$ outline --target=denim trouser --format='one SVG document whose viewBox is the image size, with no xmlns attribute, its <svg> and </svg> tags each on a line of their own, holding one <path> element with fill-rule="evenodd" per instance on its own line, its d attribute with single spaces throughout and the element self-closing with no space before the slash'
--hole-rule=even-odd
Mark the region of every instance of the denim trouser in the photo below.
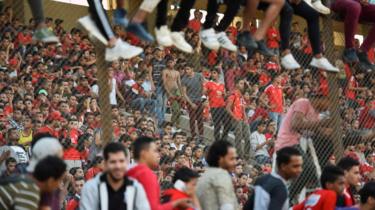
<svg viewBox="0 0 375 210">
<path fill-rule="evenodd" d="M 167 95 L 163 88 L 164 87 L 158 86 L 156 88 L 156 114 L 158 121 L 158 127 L 161 128 L 165 118 L 166 106 L 167 99 Z"/>
<path fill-rule="evenodd" d="M 282 115 L 281 113 L 273 112 L 269 112 L 269 115 L 270 119 L 276 123 L 276 127 L 277 131 L 278 131 L 281 124 L 282 119 Z"/>
<path fill-rule="evenodd" d="M 131 104 L 132 106 L 138 108 L 142 112 L 144 112 L 145 107 L 148 106 L 150 107 L 150 113 L 154 114 L 155 113 L 156 105 L 156 100 L 147 98 L 140 97 L 135 99 L 131 102 Z"/>
</svg>

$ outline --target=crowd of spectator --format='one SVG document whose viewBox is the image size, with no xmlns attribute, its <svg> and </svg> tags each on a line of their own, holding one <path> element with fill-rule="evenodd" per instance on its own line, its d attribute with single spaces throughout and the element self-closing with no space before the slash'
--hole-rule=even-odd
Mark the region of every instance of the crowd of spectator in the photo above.
<svg viewBox="0 0 375 210">
<path fill-rule="evenodd" d="M 193 47 L 195 53 L 188 55 L 173 48 L 162 48 L 143 42 L 134 35 L 124 32 L 120 26 L 114 26 L 115 36 L 145 49 L 141 55 L 128 60 L 122 59 L 111 62 L 108 67 L 97 67 L 95 47 L 86 34 L 78 28 L 66 29 L 63 25 L 63 19 L 46 18 L 46 26 L 60 38 L 60 44 L 45 44 L 32 41 L 33 19 L 25 24 L 14 18 L 12 8 L 6 8 L 0 15 L 0 159 L 1 179 L 32 171 L 26 165 L 32 165 L 35 154 L 51 155 L 60 153 L 58 146 L 45 144 L 38 150 L 36 140 L 42 138 L 57 138 L 62 146 L 61 156 L 69 173 L 65 175 L 55 174 L 40 175 L 40 171 L 45 172 L 46 165 L 55 165 L 57 173 L 66 167 L 55 158 L 50 157 L 35 168 L 40 170 L 34 173 L 35 179 L 45 181 L 50 177 L 62 179 L 60 198 L 54 201 L 56 205 L 69 210 L 78 209 L 82 186 L 109 166 L 110 153 L 123 151 L 115 147 L 103 152 L 105 142 L 101 137 L 101 118 L 105 115 L 112 115 L 113 141 L 121 143 L 132 155 L 126 154 L 127 158 L 140 160 L 152 166 L 152 154 L 146 155 L 130 147 L 138 137 L 145 136 L 155 139 L 155 152 L 159 154 L 160 160 L 153 169 L 160 184 L 161 190 L 168 199 L 174 194 L 170 189 L 176 186 L 176 180 L 184 179 L 189 182 L 205 172 L 208 165 L 206 157 L 209 144 L 213 139 L 206 134 L 204 128 L 213 129 L 214 139 L 233 141 L 238 154 L 231 177 L 238 202 L 242 207 L 252 194 L 256 178 L 272 171 L 274 144 L 284 116 L 292 103 L 299 99 L 317 95 L 327 96 L 329 92 L 327 72 L 307 67 L 313 57 L 306 30 L 302 33 L 298 22 L 294 22 L 291 35 L 291 51 L 302 67 L 293 71 L 281 68 L 279 56 L 265 57 L 257 52 L 249 53 L 244 46 L 238 46 L 237 53 L 226 50 L 210 51 L 201 46 L 199 34 L 201 14 L 191 20 L 185 32 L 185 38 Z M 345 154 L 360 162 L 361 183 L 375 179 L 375 144 L 371 141 L 358 141 L 375 127 L 375 76 L 373 72 L 356 70 L 336 56 L 335 64 L 339 69 L 339 103 L 334 107 L 340 110 L 342 136 Z M 112 113 L 102 113 L 99 103 L 98 71 L 107 71 L 109 78 L 107 85 Z M 267 33 L 267 46 L 278 55 L 280 36 L 275 27 L 271 27 Z M 241 27 L 241 22 L 237 22 L 225 31 L 234 44 Z M 336 163 L 332 148 L 326 148 L 325 152 L 329 162 Z M 189 120 L 189 129 L 180 125 L 183 117 Z M 142 175 L 132 174 L 132 168 L 126 173 L 135 178 Z M 374 48 L 368 54 L 373 63 Z M 329 140 L 329 133 L 318 138 Z M 96 203 L 89 203 L 85 208 L 90 209 Z M 130 183 L 129 186 L 138 187 L 139 183 Z M 174 207 L 183 203 L 175 202 Z M 96 177 L 98 183 L 103 180 Z M 194 203 L 200 203 L 194 198 Z"/>
</svg>

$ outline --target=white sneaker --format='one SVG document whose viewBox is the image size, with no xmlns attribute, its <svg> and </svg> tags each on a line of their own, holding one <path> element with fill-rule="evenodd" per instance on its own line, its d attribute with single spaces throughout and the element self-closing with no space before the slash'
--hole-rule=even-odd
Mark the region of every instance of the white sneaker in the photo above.
<svg viewBox="0 0 375 210">
<path fill-rule="evenodd" d="M 165 26 L 161 26 L 160 29 L 155 28 L 155 33 L 158 44 L 164 47 L 169 47 L 173 45 L 173 42 L 171 38 L 171 33 L 169 29 L 168 30 L 168 26 L 164 25 Z"/>
<path fill-rule="evenodd" d="M 82 17 L 79 20 L 78 18 L 78 23 L 82 28 L 88 32 L 90 37 L 94 37 L 96 39 L 106 46 L 108 45 L 108 41 L 98 28 L 95 23 L 89 15 Z"/>
<path fill-rule="evenodd" d="M 209 28 L 211 29 L 202 30 L 200 33 L 200 37 L 202 42 L 204 46 L 212 50 L 218 50 L 220 48 L 220 44 L 218 40 L 217 41 L 217 36 L 213 28 Z"/>
<path fill-rule="evenodd" d="M 319 0 L 316 1 L 312 3 L 314 9 L 320 13 L 326 15 L 330 14 L 331 12 L 330 8 L 329 8 L 322 4 L 323 3 Z"/>
<path fill-rule="evenodd" d="M 143 51 L 143 49 L 139 47 L 133 46 L 125 42 L 120 39 L 117 39 L 115 46 L 112 48 L 106 48 L 105 60 L 110 62 L 116 60 L 120 58 L 129 59 L 138 55 L 142 53 Z"/>
<path fill-rule="evenodd" d="M 301 67 L 297 61 L 295 60 L 294 56 L 290 53 L 288 53 L 288 54 L 282 57 L 281 58 L 281 65 L 286 69 L 297 69 Z"/>
<path fill-rule="evenodd" d="M 236 52 L 237 50 L 237 46 L 233 44 L 231 40 L 228 38 L 225 32 L 221 32 L 217 34 L 217 39 L 220 44 L 220 46 L 228 50 Z"/>
<path fill-rule="evenodd" d="M 193 49 L 190 44 L 186 41 L 184 37 L 184 33 L 182 32 L 171 32 L 171 38 L 173 42 L 173 45 L 180 50 L 187 53 L 192 53 L 193 51 Z"/>
<path fill-rule="evenodd" d="M 322 69 L 328 71 L 337 73 L 338 71 L 339 73 L 339 69 L 332 65 L 325 57 L 317 58 L 313 57 L 312 61 L 311 61 L 310 65 L 319 69 Z"/>
</svg>

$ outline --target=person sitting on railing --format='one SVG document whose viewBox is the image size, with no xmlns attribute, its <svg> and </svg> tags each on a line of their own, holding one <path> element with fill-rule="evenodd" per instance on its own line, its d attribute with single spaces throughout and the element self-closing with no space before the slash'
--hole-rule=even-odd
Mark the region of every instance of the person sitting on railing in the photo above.
<svg viewBox="0 0 375 210">
<path fill-rule="evenodd" d="M 375 28 L 373 25 L 364 41 L 357 52 L 354 48 L 354 37 L 360 21 L 366 21 L 371 23 L 371 24 L 375 23 L 375 5 L 367 0 L 337 0 L 331 5 L 331 9 L 342 17 L 344 18 L 344 24 L 345 28 L 344 32 L 345 36 L 345 49 L 343 55 L 343 59 L 348 63 L 352 63 L 359 62 L 362 68 L 366 69 L 375 70 L 375 65 L 370 62 L 368 58 L 367 53 L 375 42 Z"/>
</svg>

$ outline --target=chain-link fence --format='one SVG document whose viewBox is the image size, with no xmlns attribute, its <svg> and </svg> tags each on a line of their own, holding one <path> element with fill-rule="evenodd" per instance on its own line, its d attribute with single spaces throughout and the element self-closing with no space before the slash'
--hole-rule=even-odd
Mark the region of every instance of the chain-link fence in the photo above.
<svg viewBox="0 0 375 210">
<path fill-rule="evenodd" d="M 351 155 L 359 159 L 362 165 L 368 167 L 362 171 L 364 181 L 373 179 L 373 133 L 375 119 L 374 74 L 360 65 L 348 65 L 341 57 L 345 44 L 342 23 L 334 20 L 333 15 L 320 17 L 320 39 L 314 38 L 312 17 L 304 17 L 308 22 L 294 16 L 290 25 L 289 50 L 301 67 L 294 70 L 288 70 L 282 67 L 280 59 L 286 52 L 281 46 L 280 34 L 285 32 L 285 25 L 279 30 L 276 24 L 268 30 L 266 40 L 268 45 L 277 55 L 269 57 L 264 56 L 258 52 L 250 52 L 243 46 L 239 46 L 236 53 L 224 49 L 210 50 L 203 46 L 198 32 L 207 12 L 191 13 L 192 18 L 184 31 L 185 40 L 194 48 L 192 54 L 184 53 L 174 47 L 163 48 L 157 45 L 144 42 L 118 25 L 112 25 L 115 36 L 143 49 L 143 54 L 129 59 L 121 59 L 111 62 L 105 62 L 105 46 L 77 26 L 77 20 L 89 13 L 84 1 L 44 1 L 45 25 L 59 37 L 60 44 L 47 44 L 31 41 L 35 27 L 27 1 L 4 1 L 1 17 L 1 84 L 0 107 L 3 111 L 3 135 L 15 127 L 20 133 L 20 138 L 26 147 L 39 129 L 58 135 L 64 145 L 66 160 L 71 160 L 69 167 L 82 167 L 85 172 L 99 166 L 95 161 L 106 143 L 113 140 L 123 142 L 127 147 L 140 135 L 156 137 L 161 157 L 160 169 L 156 171 L 163 189 L 171 188 L 173 175 L 178 168 L 186 166 L 202 172 L 206 166 L 204 154 L 209 143 L 215 140 L 225 139 L 234 142 L 240 157 L 233 177 L 239 201 L 243 204 L 251 193 L 251 187 L 257 177 L 271 171 L 273 153 L 281 146 L 277 142 L 279 138 L 292 138 L 276 132 L 290 129 L 286 124 L 293 119 L 288 112 L 292 109 L 305 114 L 302 124 L 313 120 L 318 111 L 326 123 L 313 127 L 301 128 L 295 135 L 303 141 L 298 147 L 307 154 L 305 160 L 309 160 L 305 170 L 309 172 L 290 193 L 298 196 L 303 187 L 309 191 L 319 186 L 316 181 L 322 168 L 345 155 Z M 311 67 L 310 63 L 323 55 L 340 70 L 337 74 Z M 240 12 L 225 33 L 234 43 L 241 30 L 241 17 Z M 167 17 L 170 26 L 180 7 L 180 2 L 173 1 L 168 4 Z M 113 1 L 103 1 L 112 24 L 112 15 L 116 5 Z M 130 1 L 125 4 L 130 15 L 135 14 L 139 4 Z M 146 22 L 153 32 L 156 14 L 152 13 Z M 361 43 L 366 36 L 366 28 L 371 26 L 364 24 L 358 38 Z M 255 31 L 263 16 L 259 16 L 252 22 Z M 297 108 L 301 100 L 309 100 L 307 107 Z M 374 48 L 369 49 L 369 60 L 374 63 Z M 198 8 L 205 8 L 205 3 L 199 2 Z M 220 20 L 223 14 L 217 14 Z"/>
</svg>

